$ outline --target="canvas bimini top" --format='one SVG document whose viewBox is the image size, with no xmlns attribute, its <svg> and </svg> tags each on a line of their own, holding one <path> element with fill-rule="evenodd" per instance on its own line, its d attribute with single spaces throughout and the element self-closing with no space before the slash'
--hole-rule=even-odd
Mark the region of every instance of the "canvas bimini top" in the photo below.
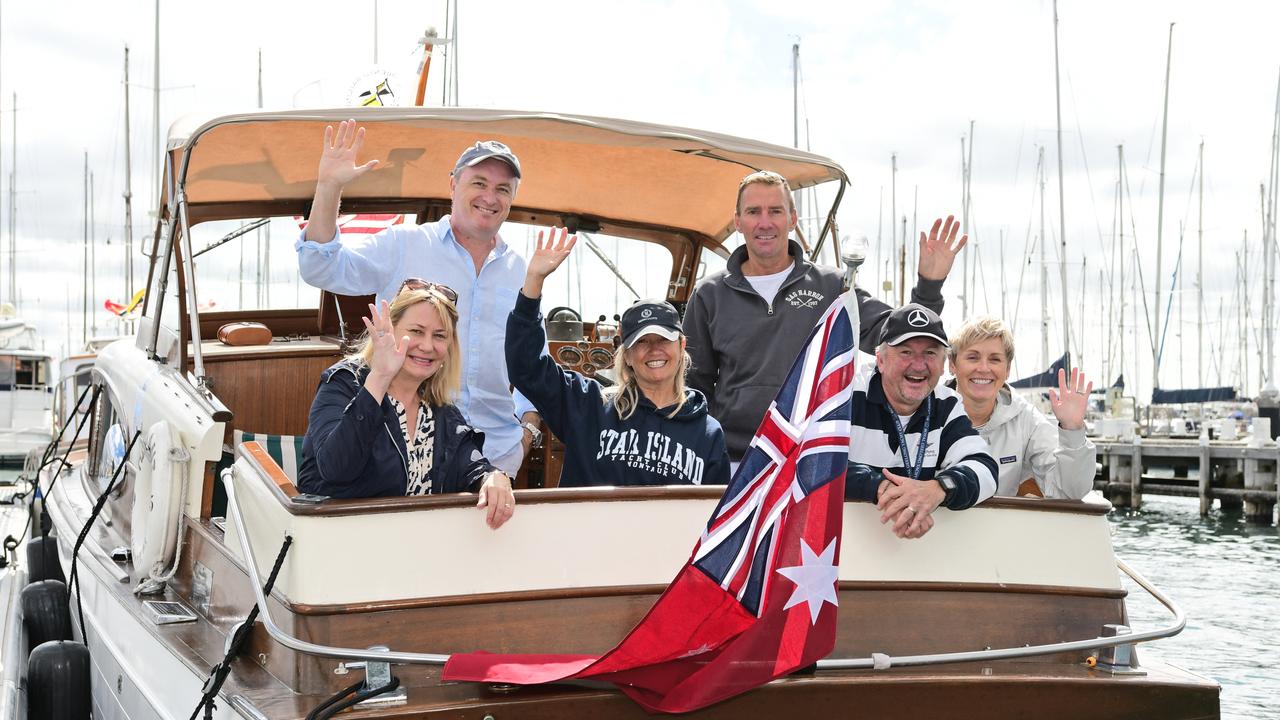
<svg viewBox="0 0 1280 720">
<path fill-rule="evenodd" d="M 733 232 L 733 203 L 740 180 L 754 170 L 771 170 L 787 178 L 794 190 L 839 180 L 832 216 L 848 179 L 841 167 L 831 159 L 796 149 L 716 133 L 633 121 L 553 113 L 485 109 L 412 107 L 408 108 L 352 108 L 235 114 L 208 120 L 184 118 L 172 125 L 168 143 L 172 167 L 185 192 L 189 222 L 267 215 L 305 215 L 313 194 L 324 128 L 351 117 L 367 129 L 360 160 L 379 158 L 380 165 L 344 189 L 344 211 L 400 204 L 407 209 L 449 202 L 449 175 L 460 152 L 479 139 L 496 139 L 510 146 L 520 159 L 524 171 L 511 217 L 534 218 L 540 213 L 608 222 L 615 226 L 673 232 L 707 240 L 716 247 Z"/>
</svg>

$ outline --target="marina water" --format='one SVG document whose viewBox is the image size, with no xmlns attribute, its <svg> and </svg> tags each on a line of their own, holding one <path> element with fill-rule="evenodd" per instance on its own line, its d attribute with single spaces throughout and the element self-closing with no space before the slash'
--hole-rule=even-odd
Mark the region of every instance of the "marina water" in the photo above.
<svg viewBox="0 0 1280 720">
<path fill-rule="evenodd" d="M 1240 720 L 1280 716 L 1280 561 L 1280 531 L 1276 527 L 1246 523 L 1240 512 L 1222 512 L 1215 508 L 1205 519 L 1198 515 L 1198 499 L 1144 496 L 1141 511 L 1115 509 L 1110 515 L 1115 552 L 1181 607 L 1188 617 L 1186 629 L 1177 636 L 1138 647 L 1139 659 L 1156 658 L 1218 681 L 1222 685 L 1221 703 L 1222 717 Z M 1130 624 L 1136 632 L 1166 624 L 1171 615 L 1135 583 L 1125 581 Z"/>
</svg>

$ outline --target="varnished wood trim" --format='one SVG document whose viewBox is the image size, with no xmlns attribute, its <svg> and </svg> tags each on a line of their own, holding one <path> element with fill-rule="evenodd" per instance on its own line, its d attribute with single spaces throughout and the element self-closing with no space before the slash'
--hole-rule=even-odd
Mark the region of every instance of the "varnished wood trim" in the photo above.
<svg viewBox="0 0 1280 720">
<path fill-rule="evenodd" d="M 517 602 L 640 595 L 658 595 L 668 587 L 663 584 L 608 586 L 548 589 L 528 591 L 476 594 L 426 598 L 411 598 L 389 601 L 318 605 L 294 603 L 289 604 L 289 610 L 301 615 L 322 615 L 360 613 L 440 607 Z"/>
<path fill-rule="evenodd" d="M 296 603 L 288 603 L 289 610 L 300 615 L 325 615 L 486 604 L 639 595 L 658 595 L 667 588 L 664 584 L 563 588 L 425 598 L 410 598 L 388 601 L 319 605 Z M 1117 590 L 1046 585 L 937 582 L 895 582 L 839 581 L 838 588 L 843 591 L 958 592 L 980 592 L 1056 596 L 1092 597 L 1107 599 L 1123 599 L 1128 593 L 1122 589 Z"/>
<path fill-rule="evenodd" d="M 661 500 L 717 499 L 723 494 L 723 486 L 663 486 L 659 487 L 605 487 L 524 489 L 515 491 L 516 505 L 527 504 Z M 467 493 L 440 495 L 354 499 L 331 499 L 319 504 L 294 503 L 281 493 L 276 493 L 277 498 L 291 514 L 301 516 L 334 516 L 413 511 L 439 508 L 474 506 L 474 495 Z M 1105 515 L 1111 510 L 1110 504 L 1088 503 L 1077 501 L 1002 497 L 989 500 L 979 507 L 1045 511 L 1090 515 Z"/>
<path fill-rule="evenodd" d="M 1026 584 L 969 583 L 949 582 L 899 581 L 881 582 L 877 581 L 838 581 L 839 590 L 860 591 L 963 592 L 1014 593 L 1059 596 L 1095 597 L 1109 599 L 1122 599 L 1128 596 L 1125 589 L 1111 589 L 1065 586 Z"/>
<path fill-rule="evenodd" d="M 314 335 L 318 330 L 317 309 L 272 309 L 201 312 L 199 318 L 202 339 L 216 339 L 218 328 L 227 323 L 246 321 L 259 322 L 271 329 L 274 334 L 279 335 L 303 332 Z"/>
<path fill-rule="evenodd" d="M 205 467 L 203 475 L 203 486 L 201 495 L 200 518 L 206 518 L 210 516 L 212 508 L 215 484 L 219 481 L 216 475 L 216 463 L 208 462 Z"/>
<path fill-rule="evenodd" d="M 288 498 L 298 495 L 298 490 L 292 481 L 270 456 L 258 441 L 249 441 L 240 444 L 244 454 L 252 460 L 256 467 L 270 479 L 278 492 Z"/>
<path fill-rule="evenodd" d="M 329 357 L 337 358 L 342 352 L 341 342 L 337 337 L 325 335 L 311 335 L 304 339 L 284 341 L 276 341 L 263 345 L 232 346 L 223 344 L 216 340 L 202 342 L 202 356 L 210 363 L 223 363 L 286 358 Z"/>
<path fill-rule="evenodd" d="M 665 486 L 661 487 L 635 487 L 550 488 L 515 490 L 516 505 L 533 504 L 659 500 L 718 499 L 724 491 L 722 486 Z M 418 510 L 474 506 L 476 495 L 469 493 L 440 495 L 368 498 L 362 499 L 331 499 L 319 504 L 308 504 L 291 502 L 279 492 L 275 495 L 291 514 L 301 516 L 335 516 L 418 511 Z"/>
<path fill-rule="evenodd" d="M 1112 505 L 1108 503 L 1094 502 L 1086 502 L 1075 500 L 1045 499 L 1032 497 L 992 497 L 977 507 L 990 508 L 1002 508 L 1037 511 L 1063 512 L 1090 515 L 1107 515 L 1112 509 Z"/>
</svg>

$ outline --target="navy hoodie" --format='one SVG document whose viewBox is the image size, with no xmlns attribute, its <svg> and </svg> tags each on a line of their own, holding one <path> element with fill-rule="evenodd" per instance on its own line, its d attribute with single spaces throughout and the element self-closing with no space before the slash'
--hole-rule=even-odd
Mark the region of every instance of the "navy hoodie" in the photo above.
<svg viewBox="0 0 1280 720">
<path fill-rule="evenodd" d="M 408 483 L 406 442 L 394 407 L 386 396 L 379 403 L 362 386 L 370 370 L 366 364 L 344 359 L 324 371 L 310 411 L 308 429 L 303 444 L 303 458 L 299 471 L 298 487 L 303 492 L 340 498 L 361 498 L 405 495 Z M 469 426 L 455 405 L 445 405 L 432 408 L 436 425 L 433 468 L 428 472 L 432 493 L 477 492 L 486 473 L 495 469 L 483 455 L 483 433 Z"/>
<path fill-rule="evenodd" d="M 560 487 L 707 484 L 728 484 L 729 466 L 721 425 L 709 415 L 705 395 L 693 389 L 686 390 L 686 401 L 675 418 L 667 418 L 673 408 L 657 408 L 641 393 L 636 410 L 625 420 L 619 418 L 611 398 L 606 401 L 601 384 L 576 372 L 561 369 L 546 351 L 546 338 L 540 311 L 540 300 L 527 298 L 521 292 L 508 319 L 505 350 L 508 372 L 513 385 L 537 408 L 550 430 L 565 443 L 566 449 Z"/>
</svg>

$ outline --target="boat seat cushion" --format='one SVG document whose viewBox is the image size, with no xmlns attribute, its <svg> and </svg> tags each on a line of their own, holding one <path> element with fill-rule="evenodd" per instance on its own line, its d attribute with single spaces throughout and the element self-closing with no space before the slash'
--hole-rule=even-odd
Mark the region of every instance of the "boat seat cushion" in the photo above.
<svg viewBox="0 0 1280 720">
<path fill-rule="evenodd" d="M 302 457 L 302 447 L 304 436 L 263 434 L 235 430 L 233 439 L 236 446 L 248 441 L 255 441 L 262 445 L 270 456 L 296 486 L 298 477 L 298 471 Z"/>
</svg>

